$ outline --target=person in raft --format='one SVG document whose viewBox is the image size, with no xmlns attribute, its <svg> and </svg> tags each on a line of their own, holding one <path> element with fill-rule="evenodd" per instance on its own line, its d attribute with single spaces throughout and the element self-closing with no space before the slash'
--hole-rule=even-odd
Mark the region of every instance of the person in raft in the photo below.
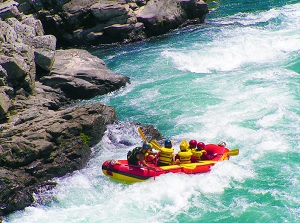
<svg viewBox="0 0 300 223">
<path fill-rule="evenodd" d="M 190 140 L 189 143 L 188 151 L 189 150 L 191 150 L 191 152 L 196 149 L 197 143 L 197 141 L 193 139 L 194 140 Z"/>
<path fill-rule="evenodd" d="M 152 149 L 153 148 L 149 149 L 148 149 L 145 155 L 145 161 L 148 163 L 152 163 L 157 166 L 158 157 L 157 154 L 158 154 L 157 152 L 153 152 Z"/>
<path fill-rule="evenodd" d="M 160 150 L 158 154 L 159 158 L 158 159 L 158 166 L 165 166 L 173 164 L 174 160 L 175 162 L 175 158 L 174 149 L 172 147 L 172 142 L 168 139 L 166 139 L 164 145 L 164 147 L 160 148 Z"/>
<path fill-rule="evenodd" d="M 178 164 L 182 164 L 191 163 L 192 156 L 193 154 L 192 155 L 192 150 L 188 148 L 185 144 L 185 141 L 183 141 L 180 145 L 180 151 L 176 154 L 175 159 L 175 163 Z"/>
<path fill-rule="evenodd" d="M 145 154 L 149 151 L 151 151 L 151 147 L 149 143 L 144 142 L 142 146 L 143 147 L 137 147 L 132 150 L 133 151 L 128 151 L 127 156 L 127 160 L 129 165 L 135 165 L 137 166 L 141 164 L 147 168 L 153 170 L 157 170 L 153 167 L 149 166 L 145 160 Z"/>
<path fill-rule="evenodd" d="M 198 162 L 200 161 L 208 158 L 206 150 L 203 148 L 205 148 L 205 144 L 202 142 L 198 142 L 197 144 L 197 148 L 193 150 L 192 151 L 193 156 L 191 158 L 191 162 L 193 163 Z M 203 155 L 203 159 L 202 157 Z"/>
<path fill-rule="evenodd" d="M 202 155 L 200 159 L 203 160 L 210 160 L 217 156 L 217 153 L 212 154 L 208 154 L 206 150 L 205 149 L 205 145 L 204 143 L 202 145 L 202 143 L 198 145 L 197 143 L 197 150 L 199 146 L 200 150 L 199 148 L 200 152 L 202 149 Z"/>
</svg>

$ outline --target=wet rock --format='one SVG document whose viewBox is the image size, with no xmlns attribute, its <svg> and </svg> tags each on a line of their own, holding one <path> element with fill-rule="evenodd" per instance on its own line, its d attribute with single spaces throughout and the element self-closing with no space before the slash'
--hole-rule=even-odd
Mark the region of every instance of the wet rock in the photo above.
<svg viewBox="0 0 300 223">
<path fill-rule="evenodd" d="M 160 132 L 151 125 L 142 125 L 141 123 L 137 123 L 137 127 L 140 127 L 145 136 L 149 143 L 152 140 L 158 140 L 158 141 L 162 140 L 162 136 Z"/>
</svg>

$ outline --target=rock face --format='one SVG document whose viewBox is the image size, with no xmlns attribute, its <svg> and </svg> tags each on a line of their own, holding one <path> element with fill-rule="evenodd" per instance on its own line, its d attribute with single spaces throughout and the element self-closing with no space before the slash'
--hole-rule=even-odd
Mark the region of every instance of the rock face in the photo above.
<svg viewBox="0 0 300 223">
<path fill-rule="evenodd" d="M 46 181 L 55 177 L 59 177 L 84 167 L 87 162 L 91 152 L 90 147 L 99 142 L 103 135 L 107 125 L 113 123 L 116 119 L 115 113 L 114 109 L 98 103 L 98 104 L 71 107 L 60 111 L 54 112 L 38 106 L 32 106 L 19 114 L 14 123 L 10 123 L 10 127 L 7 125 L 1 126 L 0 141 L 1 142 L 0 149 L 0 206 L 1 204 L 0 214 L 5 215 L 15 210 L 22 209 L 34 202 L 32 192 L 41 186 L 52 185 Z M 35 104 L 35 102 L 30 100 L 26 102 Z M 39 91 L 46 93 L 41 87 Z M 33 97 L 32 100 L 37 100 Z"/>
<path fill-rule="evenodd" d="M 49 1 L 43 0 L 30 1 L 24 0 L 16 0 L 19 4 L 15 6 L 25 14 L 34 14 L 42 21 L 46 33 L 54 35 L 57 37 L 59 45 L 69 46 L 80 45 L 90 45 L 107 44 L 120 42 L 123 43 L 141 40 L 153 36 L 163 34 L 184 24 L 188 24 L 188 20 L 191 19 L 199 23 L 203 23 L 205 17 L 208 12 L 208 6 L 201 0 L 66 0 L 62 1 L 54 0 Z"/>
<path fill-rule="evenodd" d="M 10 0 L 0 4 L 0 133 L 0 221 L 2 216 L 24 208 L 33 203 L 33 193 L 41 188 L 51 189 L 56 183 L 48 181 L 55 177 L 59 177 L 85 166 L 91 153 L 91 147 L 100 141 L 106 129 L 107 125 L 117 121 L 114 109 L 101 103 L 85 104 L 74 106 L 74 99 L 88 99 L 97 95 L 101 95 L 118 89 L 129 82 L 129 78 L 124 76 L 115 74 L 106 67 L 103 61 L 84 50 L 56 50 L 56 38 L 52 35 L 45 35 L 41 22 L 30 15 L 24 15 L 18 11 L 18 3 Z"/>
</svg>

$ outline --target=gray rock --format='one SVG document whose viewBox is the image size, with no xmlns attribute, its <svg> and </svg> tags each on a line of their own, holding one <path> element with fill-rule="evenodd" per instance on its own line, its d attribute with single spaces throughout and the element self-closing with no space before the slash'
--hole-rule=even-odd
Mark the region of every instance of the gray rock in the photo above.
<svg viewBox="0 0 300 223">
<path fill-rule="evenodd" d="M 9 24 L 14 30 L 17 35 L 18 39 L 17 41 L 20 42 L 22 42 L 22 39 L 25 37 L 31 37 L 31 38 L 35 36 L 36 35 L 35 28 L 30 26 L 26 24 L 24 24 L 19 21 L 15 18 L 10 18 L 6 20 L 7 24 Z"/>
<path fill-rule="evenodd" d="M 129 6 L 129 5 L 118 4 L 117 2 L 112 2 L 110 3 L 97 3 L 91 6 L 90 8 L 91 12 L 95 19 L 99 22 L 106 22 L 110 20 L 114 20 L 115 22 L 119 24 L 123 24 L 127 23 L 127 21 L 132 15 L 132 11 Z"/>
<path fill-rule="evenodd" d="M 36 65 L 45 70 L 49 71 L 53 65 L 56 45 L 56 38 L 53 36 L 36 36 L 44 33 L 42 31 L 41 22 L 35 19 L 31 16 L 24 16 L 19 20 L 13 17 L 8 18 L 4 21 L 0 21 L 0 42 L 2 42 L 1 47 L 4 53 L 0 55 L 0 65 L 6 70 L 7 74 L 6 80 L 2 79 L 0 81 L 1 83 L 6 82 L 10 84 L 14 89 L 18 90 L 22 88 L 29 92 L 33 91 L 36 74 Z"/>
<path fill-rule="evenodd" d="M 165 33 L 171 29 L 177 28 L 181 24 L 183 23 L 184 19 L 184 12 L 181 7 L 178 7 L 178 0 L 168 0 L 162 1 L 150 0 L 147 4 L 136 11 L 137 21 L 144 23 L 146 30 L 146 34 L 149 36 L 160 35 Z"/>
<path fill-rule="evenodd" d="M 19 5 L 16 1 L 10 0 L 9 0 L 0 4 L 0 19 L 4 20 L 9 18 L 16 17 L 20 17 L 20 13 L 17 7 Z"/>
<path fill-rule="evenodd" d="M 60 50 L 56 51 L 55 61 L 49 76 L 42 77 L 40 81 L 46 85 L 55 88 L 59 88 L 68 95 L 71 99 L 85 99 L 104 94 L 118 89 L 129 82 L 129 78 L 121 75 L 117 75 L 108 69 L 103 61 L 97 57 L 90 54 L 84 50 L 73 49 L 71 50 Z"/>
<path fill-rule="evenodd" d="M 32 192 L 41 184 L 45 183 L 55 177 L 63 176 L 66 174 L 84 167 L 88 160 L 91 153 L 91 147 L 100 141 L 106 129 L 106 126 L 116 121 L 116 115 L 113 109 L 99 103 L 70 107 L 56 112 L 45 108 L 35 102 L 28 102 L 28 105 L 35 104 L 34 106 L 19 112 L 16 116 L 20 117 L 13 123 L 2 124 L 0 134 L 0 186 L 1 190 L 0 197 L 0 215 L 7 214 L 14 210 L 18 210 L 30 205 L 33 201 Z M 14 128 L 8 126 L 13 124 Z M 35 97 L 30 100 L 36 100 Z M 15 185 L 13 189 L 11 185 Z"/>
<path fill-rule="evenodd" d="M 0 120 L 6 118 L 6 116 L 8 112 L 8 110 L 12 105 L 10 98 L 8 96 L 5 91 L 5 88 L 0 86 Z"/>
<path fill-rule="evenodd" d="M 6 86 L 7 84 L 7 80 L 6 82 L 7 78 L 7 73 L 5 69 L 0 65 L 0 88 L 2 86 Z"/>
<path fill-rule="evenodd" d="M 44 34 L 44 33 L 43 27 L 41 21 L 34 18 L 33 15 L 26 15 L 22 17 L 22 23 L 32 27 L 33 29 L 34 27 L 35 33 L 38 36 L 43 36 Z"/>
<path fill-rule="evenodd" d="M 55 58 L 56 38 L 55 36 L 50 35 L 46 35 L 44 36 L 37 36 L 31 39 L 32 41 L 29 45 L 33 46 L 34 48 L 35 61 L 36 65 L 43 69 L 47 71 L 50 71 L 54 62 Z"/>
<path fill-rule="evenodd" d="M 24 58 L 19 55 L 14 55 L 14 57 L 10 57 L 2 55 L 0 57 L 0 65 L 6 70 L 7 74 L 7 80 L 14 88 L 18 88 L 23 87 L 25 82 L 24 83 L 25 76 L 29 74 L 30 68 L 26 62 Z"/>
<path fill-rule="evenodd" d="M 144 27 L 144 24 L 142 23 L 136 23 L 134 24 L 115 24 L 104 28 L 104 31 L 105 35 L 113 37 L 116 41 L 121 42 L 129 42 L 133 40 L 139 40 L 147 38 L 143 31 Z"/>
<path fill-rule="evenodd" d="M 13 28 L 5 22 L 4 21 L 0 21 L 0 42 L 3 44 L 12 44 L 16 42 L 18 37 L 17 36 L 17 35 Z"/>
</svg>

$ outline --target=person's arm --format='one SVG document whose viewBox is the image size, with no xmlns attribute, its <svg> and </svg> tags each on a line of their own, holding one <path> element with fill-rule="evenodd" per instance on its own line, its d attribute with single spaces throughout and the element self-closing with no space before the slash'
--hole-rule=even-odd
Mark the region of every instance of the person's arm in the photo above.
<svg viewBox="0 0 300 223">
<path fill-rule="evenodd" d="M 148 168 L 149 169 L 156 170 L 156 168 L 152 167 L 147 164 L 145 160 L 145 156 L 141 154 L 138 154 L 137 157 L 142 164 L 144 166 Z"/>
<path fill-rule="evenodd" d="M 176 162 L 176 154 L 174 152 L 172 155 L 172 160 L 171 164 L 175 164 Z"/>
<path fill-rule="evenodd" d="M 204 154 L 200 157 L 203 158 L 205 160 L 210 160 L 217 156 L 217 153 L 215 153 L 211 155 L 208 154 L 207 151 L 204 150 L 202 154 Z"/>
<path fill-rule="evenodd" d="M 148 168 L 149 169 L 156 170 L 156 168 L 152 167 L 147 164 L 145 160 L 141 160 L 141 162 L 143 165 L 144 166 Z"/>
<path fill-rule="evenodd" d="M 201 160 L 209 160 L 210 158 L 208 156 L 207 152 L 204 150 L 202 150 L 202 153 Z"/>
</svg>

